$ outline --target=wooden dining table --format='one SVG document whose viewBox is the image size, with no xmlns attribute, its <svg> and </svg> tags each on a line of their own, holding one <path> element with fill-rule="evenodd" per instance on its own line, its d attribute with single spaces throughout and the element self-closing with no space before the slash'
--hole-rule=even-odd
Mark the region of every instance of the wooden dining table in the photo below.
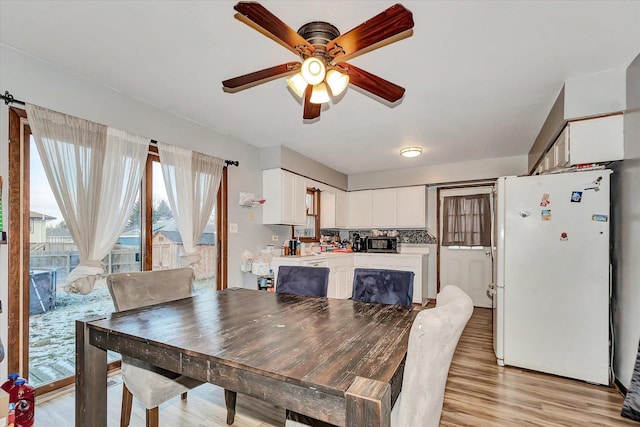
<svg viewBox="0 0 640 427">
<path fill-rule="evenodd" d="M 338 426 L 388 426 L 392 406 L 400 392 L 410 329 L 417 312 L 409 307 L 276 293 L 238 288 L 231 288 L 165 303 L 111 314 L 103 317 L 76 321 L 76 426 L 98 427 L 107 425 L 107 349 L 165 369 L 218 385 L 232 392 L 242 393 Z"/>
</svg>

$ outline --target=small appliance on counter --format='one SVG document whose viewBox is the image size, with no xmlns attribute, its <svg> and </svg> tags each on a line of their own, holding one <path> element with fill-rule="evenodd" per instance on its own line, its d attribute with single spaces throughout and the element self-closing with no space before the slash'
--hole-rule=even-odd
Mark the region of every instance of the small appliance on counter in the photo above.
<svg viewBox="0 0 640 427">
<path fill-rule="evenodd" d="M 376 253 L 398 253 L 398 241 L 397 237 L 383 236 L 371 236 L 365 238 L 364 243 L 364 247 L 363 251 L 367 252 Z"/>
<path fill-rule="evenodd" d="M 360 233 L 354 233 L 353 236 L 352 248 L 353 252 L 362 252 L 364 248 L 362 244 L 363 242 L 359 234 Z"/>
</svg>

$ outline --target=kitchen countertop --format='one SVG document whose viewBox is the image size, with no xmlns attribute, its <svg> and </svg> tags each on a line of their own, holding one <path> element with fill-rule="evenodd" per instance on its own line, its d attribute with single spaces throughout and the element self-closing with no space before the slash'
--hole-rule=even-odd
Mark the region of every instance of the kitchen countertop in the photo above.
<svg viewBox="0 0 640 427">
<path fill-rule="evenodd" d="M 420 255 L 428 255 L 429 253 L 428 248 L 420 248 L 420 251 L 409 251 L 402 253 L 387 253 L 365 252 L 323 252 L 315 254 L 311 254 L 298 256 L 274 256 L 273 258 L 283 259 L 300 258 L 321 258 L 338 257 L 352 255 L 379 256 L 378 255 L 398 257 L 404 257 Z"/>
</svg>

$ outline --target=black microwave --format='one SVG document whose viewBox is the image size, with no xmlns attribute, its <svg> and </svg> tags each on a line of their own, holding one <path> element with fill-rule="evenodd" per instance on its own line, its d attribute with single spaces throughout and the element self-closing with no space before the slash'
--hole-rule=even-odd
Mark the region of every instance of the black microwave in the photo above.
<svg viewBox="0 0 640 427">
<path fill-rule="evenodd" d="M 397 253 L 397 237 L 378 236 L 376 237 L 368 237 L 365 239 L 365 243 L 364 247 L 366 252 L 379 253 Z"/>
</svg>

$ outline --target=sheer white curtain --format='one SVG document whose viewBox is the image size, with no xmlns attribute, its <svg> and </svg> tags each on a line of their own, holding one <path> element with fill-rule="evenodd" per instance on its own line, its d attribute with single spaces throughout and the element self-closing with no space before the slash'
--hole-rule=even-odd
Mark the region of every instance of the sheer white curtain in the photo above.
<svg viewBox="0 0 640 427">
<path fill-rule="evenodd" d="M 140 186 L 150 140 L 119 130 L 33 105 L 27 104 L 27 116 L 45 172 L 63 217 L 78 248 L 81 263 L 68 275 L 65 290 L 71 293 L 87 294 L 92 291 L 97 277 L 104 273 L 103 257 L 107 256 L 126 225 Z"/>
<path fill-rule="evenodd" d="M 170 206 L 183 242 L 185 252 L 180 259 L 180 265 L 185 266 L 195 264 L 202 258 L 196 248 L 197 243 L 211 215 L 215 203 L 224 165 L 223 159 L 210 156 L 158 142 L 158 149 L 165 185 Z"/>
</svg>

